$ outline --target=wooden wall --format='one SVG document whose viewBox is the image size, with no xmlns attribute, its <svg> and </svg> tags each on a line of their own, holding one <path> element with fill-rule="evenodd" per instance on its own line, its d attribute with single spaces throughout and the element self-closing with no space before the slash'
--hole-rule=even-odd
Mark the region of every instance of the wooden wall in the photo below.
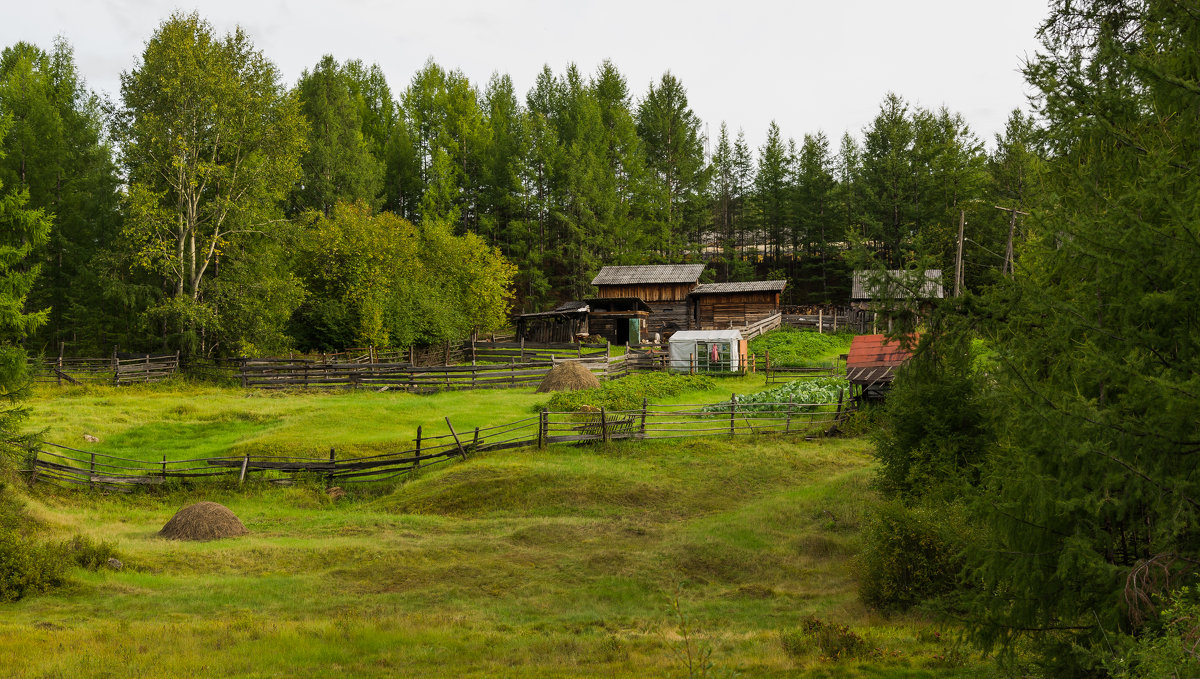
<svg viewBox="0 0 1200 679">
<path fill-rule="evenodd" d="M 673 283 L 669 284 L 604 285 L 597 286 L 599 298 L 638 298 L 648 303 L 677 301 L 684 303 L 692 289 L 696 287 L 697 283 Z"/>
<path fill-rule="evenodd" d="M 576 333 L 587 333 L 587 319 L 582 314 L 578 316 L 559 316 L 522 317 L 517 319 L 517 337 L 529 342 L 542 343 L 557 343 L 574 342 Z"/>
<path fill-rule="evenodd" d="M 696 312 L 699 329 L 724 329 L 732 327 L 743 327 L 761 320 L 779 311 L 780 294 L 775 291 L 750 292 L 700 295 L 695 298 Z"/>
<path fill-rule="evenodd" d="M 649 332 L 647 328 L 649 321 L 649 314 L 643 311 L 631 312 L 593 312 L 589 315 L 588 322 L 589 334 L 598 335 L 605 337 L 611 344 L 640 343 L 647 339 Z M 641 338 L 625 338 L 618 329 L 618 325 L 623 324 L 627 329 L 630 318 L 641 318 Z"/>
</svg>

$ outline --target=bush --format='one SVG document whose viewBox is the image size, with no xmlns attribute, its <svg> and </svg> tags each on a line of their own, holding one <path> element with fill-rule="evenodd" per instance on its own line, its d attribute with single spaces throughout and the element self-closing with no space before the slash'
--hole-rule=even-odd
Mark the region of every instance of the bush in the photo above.
<svg viewBox="0 0 1200 679">
<path fill-rule="evenodd" d="M 65 557 L 75 565 L 93 571 L 106 566 L 109 560 L 117 558 L 117 553 L 114 546 L 107 542 L 98 542 L 81 535 L 77 535 L 62 544 L 61 549 Z"/>
<path fill-rule="evenodd" d="M 64 582 L 66 565 L 62 558 L 62 551 L 57 546 L 21 536 L 14 531 L 2 531 L 0 535 L 0 602 L 18 600 L 28 595 L 43 592 Z"/>
<path fill-rule="evenodd" d="M 710 389 L 716 384 L 711 377 L 696 375 L 674 375 L 666 373 L 638 373 L 602 383 L 600 387 L 568 392 L 560 392 L 553 395 L 544 407 L 552 411 L 562 412 L 575 411 L 584 405 L 611 410 L 635 410 L 641 408 L 643 399 L 650 400 L 673 396 L 686 391 Z M 542 406 L 535 406 L 535 410 L 540 410 Z"/>
<path fill-rule="evenodd" d="M 878 649 L 863 637 L 847 626 L 825 621 L 812 615 L 803 621 L 799 630 L 781 631 L 779 635 L 781 645 L 785 653 L 794 660 L 802 659 L 811 648 L 815 647 L 822 659 L 832 661 L 873 656 L 878 654 Z"/>
<path fill-rule="evenodd" d="M 888 502 L 879 506 L 865 527 L 862 552 L 859 557 L 859 588 L 862 601 L 875 608 L 905 610 L 916 604 L 947 592 L 955 586 L 962 563 L 960 551 L 946 533 L 946 526 L 956 525 L 955 516 L 962 513 L 957 507 L 945 505 L 935 508 L 909 508 L 897 502 Z"/>
</svg>

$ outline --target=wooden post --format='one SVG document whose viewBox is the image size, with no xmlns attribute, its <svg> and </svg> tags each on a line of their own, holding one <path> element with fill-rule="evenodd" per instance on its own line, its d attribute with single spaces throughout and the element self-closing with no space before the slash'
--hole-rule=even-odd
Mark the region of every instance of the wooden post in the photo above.
<svg viewBox="0 0 1200 679">
<path fill-rule="evenodd" d="M 243 484 L 246 476 L 248 467 L 249 455 L 247 454 L 244 458 L 240 473 L 239 480 L 239 487 Z"/>
<path fill-rule="evenodd" d="M 416 365 L 415 360 L 415 349 L 411 344 L 410 346 L 409 355 L 409 359 L 410 365 L 414 366 Z"/>
<path fill-rule="evenodd" d="M 751 374 L 756 374 L 756 354 L 752 353 L 749 360 L 750 370 Z"/>
<path fill-rule="evenodd" d="M 416 438 L 416 444 L 414 464 L 414 468 L 419 468 L 420 466 L 422 430 L 422 426 L 418 424 Z"/>
<path fill-rule="evenodd" d="M 767 373 L 768 380 L 770 379 L 770 375 L 771 367 L 769 349 L 767 349 L 765 353 L 765 369 Z"/>
<path fill-rule="evenodd" d="M 56 375 L 58 386 L 62 386 L 62 380 L 63 360 L 65 348 L 65 342 L 60 341 L 60 350 L 57 361 L 57 370 Z"/>
<path fill-rule="evenodd" d="M 445 356 L 443 365 L 450 366 L 450 341 L 446 339 L 445 346 Z"/>
<path fill-rule="evenodd" d="M 600 409 L 600 417 L 602 440 L 606 445 L 609 441 L 606 413 L 606 409 L 602 406 Z"/>
<path fill-rule="evenodd" d="M 547 414 L 544 408 L 539 413 L 538 436 L 538 448 L 540 449 L 544 448 L 545 444 L 547 423 Z"/>
<path fill-rule="evenodd" d="M 646 398 L 644 396 L 642 405 L 640 427 L 640 435 L 643 439 L 645 437 L 646 429 L 646 423 L 648 403 Z"/>
<path fill-rule="evenodd" d="M 479 438 L 480 428 L 476 426 L 474 433 L 472 448 L 472 454 L 478 453 L 479 448 Z"/>
<path fill-rule="evenodd" d="M 166 458 L 165 454 L 162 458 L 161 477 L 164 482 L 166 477 Z"/>
<path fill-rule="evenodd" d="M 790 428 L 793 406 L 792 408 L 793 399 L 789 398 L 786 408 L 786 420 L 785 433 L 790 433 Z"/>
<path fill-rule="evenodd" d="M 818 332 L 823 334 L 823 307 L 818 307 Z"/>
<path fill-rule="evenodd" d="M 694 352 L 689 352 L 689 374 L 695 374 L 696 370 L 696 358 Z"/>
<path fill-rule="evenodd" d="M 327 484 L 332 485 L 335 470 L 336 470 L 335 463 L 335 449 L 331 446 L 329 454 L 329 459 L 330 469 L 327 475 Z"/>
<path fill-rule="evenodd" d="M 471 363 L 472 367 L 476 367 L 477 357 L 476 340 L 475 333 L 473 333 L 471 339 L 471 343 L 470 347 L 471 351 Z"/>
<path fill-rule="evenodd" d="M 117 346 L 114 346 L 112 357 L 112 363 L 114 375 L 114 385 L 120 385 L 119 374 L 119 360 L 117 354 Z"/>
<path fill-rule="evenodd" d="M 520 340 L 520 362 L 525 363 L 525 339 L 523 335 Z"/>
<path fill-rule="evenodd" d="M 730 421 L 730 435 L 735 435 L 736 400 L 736 394 L 731 394 Z"/>
<path fill-rule="evenodd" d="M 455 441 L 463 460 L 465 460 L 467 456 L 464 448 L 448 417 L 444 417 L 445 420 Z"/>
<path fill-rule="evenodd" d="M 94 486 L 95 466 L 95 454 L 94 452 L 90 454 L 89 481 L 89 486 Z"/>
</svg>

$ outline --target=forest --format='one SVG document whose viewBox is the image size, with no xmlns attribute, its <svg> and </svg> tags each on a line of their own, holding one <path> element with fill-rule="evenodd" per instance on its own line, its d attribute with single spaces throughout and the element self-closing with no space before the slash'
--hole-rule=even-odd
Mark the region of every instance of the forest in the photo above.
<svg viewBox="0 0 1200 679">
<path fill-rule="evenodd" d="M 65 38 L 50 46 L 11 44 L 0 59 L 0 191 L 47 220 L 45 237 L 30 241 L 30 255 L 11 271 L 30 274 L 24 307 L 44 320 L 28 337 L 30 350 L 56 352 L 63 342 L 78 356 L 121 350 L 175 350 L 203 356 L 436 343 L 505 326 L 510 313 L 546 310 L 559 301 L 588 297 L 592 276 L 604 264 L 707 262 L 706 282 L 787 277 L 786 304 L 844 303 L 853 266 L 952 268 L 959 217 L 968 220 L 966 281 L 977 288 L 994 280 L 1002 267 L 1010 215 L 994 207 L 1027 208 L 1039 151 L 1032 117 L 1016 109 L 989 151 L 959 113 L 916 106 L 888 92 L 871 126 L 832 138 L 817 130 L 792 139 L 772 123 L 760 149 L 722 122 L 713 138 L 689 106 L 685 85 L 668 71 L 644 92 L 634 92 L 615 64 L 605 61 L 589 72 L 572 63 L 557 73 L 547 65 L 523 96 L 504 73 L 481 84 L 429 60 L 403 85 L 392 85 L 378 66 L 324 56 L 292 85 L 240 29 L 222 37 L 200 15 L 175 13 L 149 37 L 134 69 L 124 73 L 118 102 L 88 91 Z M 455 262 L 451 271 L 429 266 L 430 261 Z"/>
</svg>

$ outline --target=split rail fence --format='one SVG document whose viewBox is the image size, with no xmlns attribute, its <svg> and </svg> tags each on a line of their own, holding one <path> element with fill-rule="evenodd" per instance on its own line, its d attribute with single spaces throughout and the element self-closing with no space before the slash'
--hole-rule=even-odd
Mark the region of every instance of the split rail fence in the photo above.
<svg viewBox="0 0 1200 679">
<path fill-rule="evenodd" d="M 158 355 L 146 354 L 122 354 L 115 352 L 111 358 L 69 358 L 61 355 L 56 358 L 46 358 L 32 364 L 32 382 L 48 384 L 80 384 L 84 383 L 126 385 L 161 381 L 180 371 L 180 353 Z"/>
<path fill-rule="evenodd" d="M 586 412 L 543 412 L 496 426 L 458 432 L 446 417 L 447 434 L 428 436 L 418 426 L 412 448 L 396 453 L 339 459 L 331 448 L 328 458 L 247 455 L 158 461 L 139 460 L 48 443 L 31 451 L 29 480 L 69 487 L 85 487 L 129 492 L 138 487 L 221 478 L 241 483 L 253 476 L 274 483 L 294 483 L 296 476 L 315 476 L 330 485 L 389 481 L 438 464 L 467 458 L 475 452 L 557 444 L 727 436 L 794 435 L 813 437 L 831 433 L 849 412 L 850 402 L 831 404 L 762 403 L 740 404 L 735 397 L 716 404 L 656 405 L 643 402 L 641 409 Z"/>
</svg>

